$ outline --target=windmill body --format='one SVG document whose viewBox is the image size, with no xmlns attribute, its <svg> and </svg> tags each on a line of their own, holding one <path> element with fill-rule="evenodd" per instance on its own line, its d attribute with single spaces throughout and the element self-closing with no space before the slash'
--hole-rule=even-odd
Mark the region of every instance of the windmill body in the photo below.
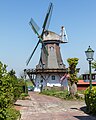
<svg viewBox="0 0 96 120">
<path fill-rule="evenodd" d="M 61 40 L 61 36 L 53 32 L 49 31 L 48 30 L 46 34 L 46 31 L 43 37 L 43 41 L 48 52 L 48 56 L 46 56 L 46 52 L 45 54 L 43 47 L 41 49 L 41 54 L 39 62 L 35 69 L 29 69 L 28 68 L 27 73 L 29 77 L 32 81 L 34 83 L 35 87 L 34 91 L 40 91 L 41 83 L 43 86 L 43 88 L 49 87 L 58 86 L 56 87 L 66 86 L 65 83 L 66 85 L 65 81 L 60 82 L 61 77 L 66 73 L 66 69 L 61 56 L 60 47 L 59 45 L 63 43 L 65 43 L 65 42 Z M 35 79 L 34 77 L 35 74 Z"/>
<path fill-rule="evenodd" d="M 39 63 L 36 67 L 36 69 L 40 71 L 41 70 L 42 72 L 37 74 L 36 77 L 35 82 L 36 86 L 35 90 L 40 90 L 39 87 L 41 84 L 41 82 L 42 80 L 43 88 L 47 86 L 51 87 L 56 86 L 61 87 L 61 85 L 60 79 L 64 74 L 66 71 L 65 65 L 63 63 L 61 55 L 60 48 L 59 44 L 62 43 L 64 43 L 64 41 L 62 41 L 60 35 L 57 34 L 53 32 L 49 31 L 46 32 L 48 33 L 45 33 L 43 37 L 43 41 L 48 52 L 48 56 L 46 56 L 46 52 L 45 54 L 43 48 L 41 48 L 41 54 Z M 63 86 L 64 84 L 64 83 L 62 84 Z"/>
<path fill-rule="evenodd" d="M 45 53 L 43 48 L 41 48 L 41 54 L 39 64 L 35 67 L 38 69 L 43 69 L 41 68 L 46 69 L 64 69 L 65 68 L 65 64 L 64 66 L 61 56 L 59 44 L 62 43 L 64 43 L 64 41 L 62 41 L 60 36 L 57 34 L 53 32 L 49 31 L 46 32 L 48 33 L 45 33 L 43 37 L 43 41 L 48 52 L 48 56 L 46 56 L 46 53 Z"/>
</svg>

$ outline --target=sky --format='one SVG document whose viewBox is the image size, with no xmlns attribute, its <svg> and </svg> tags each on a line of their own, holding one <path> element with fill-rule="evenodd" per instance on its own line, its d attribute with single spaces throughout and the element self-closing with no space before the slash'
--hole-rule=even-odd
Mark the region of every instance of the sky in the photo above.
<svg viewBox="0 0 96 120">
<path fill-rule="evenodd" d="M 35 67 L 38 63 L 40 55 L 40 51 L 41 47 L 40 44 L 37 49 L 28 66 L 26 66 L 26 61 L 29 57 L 37 42 L 38 42 L 38 38 L 37 37 L 32 30 L 29 24 L 29 23 L 31 16 L 41 29 L 39 32 L 43 31 L 42 30 L 42 27 L 46 14 L 50 2 L 54 3 L 52 16 L 50 23 L 49 30 L 54 32 L 58 34 L 60 34 L 61 26 L 65 26 L 68 38 L 68 43 L 64 44 L 61 44 L 60 47 L 62 58 L 67 68 L 68 66 L 67 59 L 76 57 L 79 58 L 79 62 L 77 67 L 81 68 L 80 69 L 80 74 L 84 73 L 89 70 L 88 69 L 88 62 L 86 59 L 85 52 L 88 48 L 89 44 L 94 51 L 96 50 L 96 0 L 0 0 L 0 59 L 3 63 L 8 65 L 8 70 L 14 69 L 16 71 L 16 75 L 19 76 L 22 71 L 26 68 L 35 68 Z M 94 52 L 94 60 L 96 60 L 96 52 Z"/>
</svg>

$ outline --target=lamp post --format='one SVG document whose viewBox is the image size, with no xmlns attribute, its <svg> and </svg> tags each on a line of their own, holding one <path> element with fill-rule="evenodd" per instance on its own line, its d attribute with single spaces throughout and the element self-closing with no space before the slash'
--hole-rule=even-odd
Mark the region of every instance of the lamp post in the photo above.
<svg viewBox="0 0 96 120">
<path fill-rule="evenodd" d="M 26 79 L 27 73 L 26 75 L 26 70 L 24 70 L 24 76 L 25 88 L 25 94 L 27 91 L 27 89 L 26 86 L 27 88 L 26 83 Z"/>
<path fill-rule="evenodd" d="M 94 52 L 90 47 L 89 45 L 89 49 L 88 47 L 87 51 L 85 51 L 86 57 L 87 57 L 87 61 L 89 61 L 89 68 L 90 80 L 90 91 L 92 88 L 92 80 L 91 67 L 91 62 L 93 59 Z"/>
</svg>

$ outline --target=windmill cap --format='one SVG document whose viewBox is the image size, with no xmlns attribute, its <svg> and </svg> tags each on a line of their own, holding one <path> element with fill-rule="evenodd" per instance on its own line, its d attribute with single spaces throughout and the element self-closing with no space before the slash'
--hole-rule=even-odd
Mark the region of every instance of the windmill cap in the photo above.
<svg viewBox="0 0 96 120">
<path fill-rule="evenodd" d="M 62 43 L 64 42 L 61 40 L 61 36 L 57 34 L 54 32 L 50 31 L 46 31 L 43 36 L 43 41 L 55 41 L 53 40 L 58 41 L 60 41 Z"/>
</svg>

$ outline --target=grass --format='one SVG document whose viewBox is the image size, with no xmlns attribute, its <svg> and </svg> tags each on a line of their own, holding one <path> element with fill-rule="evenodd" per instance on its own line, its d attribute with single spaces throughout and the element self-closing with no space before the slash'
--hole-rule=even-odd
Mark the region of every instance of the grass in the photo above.
<svg viewBox="0 0 96 120">
<path fill-rule="evenodd" d="M 52 90 L 43 90 L 42 93 L 43 94 L 51 96 L 53 96 L 64 99 L 67 99 L 68 93 L 69 92 L 65 90 L 65 91 Z"/>
<path fill-rule="evenodd" d="M 43 90 L 41 94 L 43 94 L 56 97 L 59 98 L 66 100 L 71 100 L 69 99 L 73 100 L 71 99 L 75 100 L 73 99 L 77 100 L 76 99 L 80 100 L 84 100 L 78 96 L 78 95 L 77 93 L 74 97 L 70 96 L 67 90 L 61 91 L 53 89 L 51 90 Z"/>
<path fill-rule="evenodd" d="M 86 90 L 78 90 L 78 93 L 83 94 L 84 94 L 84 91 Z"/>
</svg>

